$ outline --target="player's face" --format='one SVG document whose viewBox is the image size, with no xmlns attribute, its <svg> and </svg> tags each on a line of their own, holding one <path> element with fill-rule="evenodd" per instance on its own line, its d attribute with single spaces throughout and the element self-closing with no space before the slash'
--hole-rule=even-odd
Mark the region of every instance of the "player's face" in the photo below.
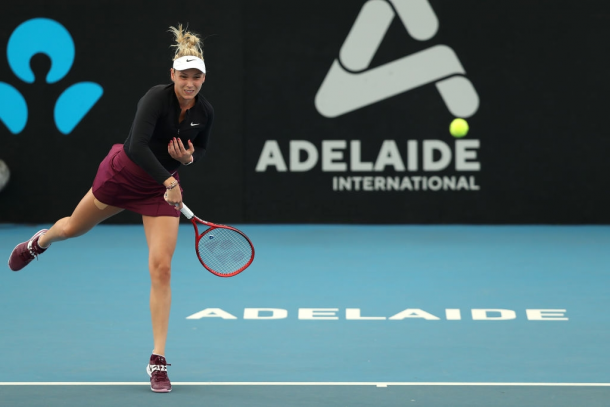
<svg viewBox="0 0 610 407">
<path fill-rule="evenodd" d="M 172 69 L 171 72 L 171 78 L 175 85 L 175 91 L 179 100 L 188 101 L 193 100 L 200 90 L 205 80 L 205 75 L 197 69 L 192 68 L 185 70 L 179 71 Z"/>
</svg>

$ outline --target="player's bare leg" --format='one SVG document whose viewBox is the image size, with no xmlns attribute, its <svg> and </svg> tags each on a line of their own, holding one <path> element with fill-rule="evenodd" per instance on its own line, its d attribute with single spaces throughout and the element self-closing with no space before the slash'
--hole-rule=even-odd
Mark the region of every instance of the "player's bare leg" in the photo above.
<svg viewBox="0 0 610 407">
<path fill-rule="evenodd" d="M 161 216 L 157 217 L 143 216 L 144 229 L 149 250 L 149 269 L 151 280 L 151 286 L 150 305 L 153 329 L 154 345 L 154 353 L 164 356 L 171 301 L 171 290 L 170 286 L 171 272 L 171 261 L 177 241 L 179 218 L 175 217 Z"/>
<path fill-rule="evenodd" d="M 143 216 L 143 222 L 149 250 L 149 269 L 151 280 L 150 305 L 154 345 L 153 354 L 147 370 L 151 378 L 151 390 L 159 392 L 171 391 L 171 385 L 166 373 L 165 350 L 168 328 L 171 303 L 171 289 L 170 285 L 171 275 L 171 260 L 176 246 L 178 233 L 179 221 L 178 217 L 159 216 L 159 217 Z"/>
<path fill-rule="evenodd" d="M 86 233 L 99 223 L 121 212 L 123 209 L 116 207 L 107 205 L 102 203 L 95 198 L 90 189 L 77 206 L 71 216 L 60 219 L 38 240 L 39 245 L 43 247 L 47 247 L 52 243 L 80 236 Z"/>
<path fill-rule="evenodd" d="M 48 230 L 44 229 L 40 231 L 27 241 L 19 244 L 14 249 L 9 258 L 9 267 L 14 271 L 20 270 L 26 266 L 35 258 L 46 250 L 51 243 L 83 235 L 99 223 L 116 214 L 122 211 L 122 209 L 104 204 L 98 201 L 89 190 L 77 206 L 71 216 L 63 218 L 58 221 Z"/>
</svg>

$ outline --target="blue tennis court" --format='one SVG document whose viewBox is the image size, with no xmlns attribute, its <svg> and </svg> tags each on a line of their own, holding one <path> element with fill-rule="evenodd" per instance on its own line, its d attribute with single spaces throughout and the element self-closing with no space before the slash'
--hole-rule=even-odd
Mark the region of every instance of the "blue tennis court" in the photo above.
<svg viewBox="0 0 610 407">
<path fill-rule="evenodd" d="M 148 306 L 149 284 L 146 241 L 141 225 L 100 225 L 82 237 L 57 244 L 24 270 L 15 274 L 6 267 L 0 278 L 0 346 L 4 349 L 0 374 L 0 406 L 141 405 L 171 405 L 266 406 L 400 406 L 576 406 L 605 406 L 610 395 L 610 361 L 606 349 L 610 339 L 609 295 L 610 226 L 424 226 L 238 225 L 253 241 L 257 251 L 253 265 L 241 275 L 223 280 L 203 270 L 194 253 L 192 226 L 183 223 L 173 264 L 173 303 L 166 354 L 174 390 L 169 396 L 150 393 L 145 367 L 153 345 Z M 44 226 L 2 225 L 0 229 L 1 254 L 6 260 L 13 247 Z"/>
</svg>

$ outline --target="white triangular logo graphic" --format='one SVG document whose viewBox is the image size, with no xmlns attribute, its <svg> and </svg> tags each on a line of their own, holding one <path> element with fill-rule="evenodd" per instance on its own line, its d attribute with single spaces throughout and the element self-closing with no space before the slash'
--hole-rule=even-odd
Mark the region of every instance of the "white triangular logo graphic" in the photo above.
<svg viewBox="0 0 610 407">
<path fill-rule="evenodd" d="M 423 41 L 432 38 L 438 30 L 438 19 L 427 0 L 368 0 L 361 10 L 340 51 L 339 59 L 334 61 L 315 98 L 315 106 L 320 114 L 330 118 L 339 116 L 424 85 L 434 82 L 449 111 L 455 116 L 465 118 L 472 116 L 477 111 L 479 104 L 478 95 L 472 84 L 464 75 L 465 71 L 454 51 L 446 45 L 436 45 L 424 50 L 404 57 L 375 68 L 367 70 L 391 23 L 396 15 L 400 18 L 410 35 L 417 40 Z"/>
</svg>

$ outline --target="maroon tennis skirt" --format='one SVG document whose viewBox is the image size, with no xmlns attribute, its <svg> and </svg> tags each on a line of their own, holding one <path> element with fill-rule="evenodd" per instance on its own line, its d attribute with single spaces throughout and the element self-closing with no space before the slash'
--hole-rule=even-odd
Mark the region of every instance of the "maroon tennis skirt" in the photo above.
<svg viewBox="0 0 610 407">
<path fill-rule="evenodd" d="M 163 199 L 167 188 L 157 182 L 139 166 L 126 156 L 122 144 L 115 144 L 100 165 L 92 186 L 92 193 L 102 203 L 132 211 L 147 216 L 168 216 L 179 217 L 181 213 Z M 177 172 L 172 174 L 179 182 L 179 176 Z"/>
</svg>

